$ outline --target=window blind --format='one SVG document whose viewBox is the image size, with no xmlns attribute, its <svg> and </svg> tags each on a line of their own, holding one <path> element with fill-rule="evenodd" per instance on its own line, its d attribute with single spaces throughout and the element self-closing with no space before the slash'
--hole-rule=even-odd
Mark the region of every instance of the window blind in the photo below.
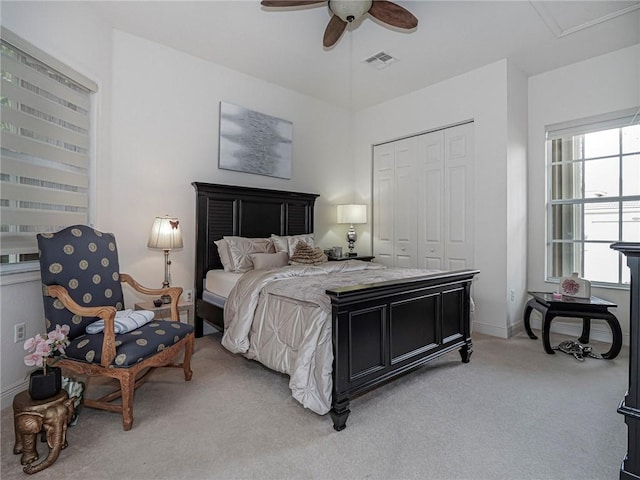
<svg viewBox="0 0 640 480">
<path fill-rule="evenodd" d="M 635 107 L 621 112 L 612 113 L 605 115 L 548 126 L 546 127 L 547 135 L 547 140 L 552 140 L 579 135 L 616 128 L 619 128 L 640 123 L 640 107 Z"/>
<path fill-rule="evenodd" d="M 91 124 L 91 94 L 97 90 L 95 84 L 3 28 L 0 47 L 1 61 L 1 121 L 0 136 L 1 152 L 0 179 L 1 183 L 0 202 L 1 227 L 0 232 L 0 252 L 2 264 L 19 263 L 37 259 L 36 233 L 52 232 L 73 224 L 88 224 Z"/>
</svg>

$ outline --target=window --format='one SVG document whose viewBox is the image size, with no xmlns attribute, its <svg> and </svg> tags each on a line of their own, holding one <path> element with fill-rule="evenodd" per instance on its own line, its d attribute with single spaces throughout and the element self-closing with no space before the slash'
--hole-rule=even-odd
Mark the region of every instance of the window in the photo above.
<svg viewBox="0 0 640 480">
<path fill-rule="evenodd" d="M 575 272 L 594 283 L 604 286 L 618 286 L 630 283 L 629 271 L 622 255 L 610 248 L 610 244 L 617 241 L 640 242 L 640 123 L 636 110 L 610 116 L 547 128 L 547 156 L 549 169 L 547 248 L 547 278 L 558 278 Z"/>
<path fill-rule="evenodd" d="M 29 269 L 29 263 L 38 260 L 36 233 L 52 232 L 73 224 L 89 224 L 89 184 L 91 94 L 97 90 L 95 84 L 3 28 L 0 46 L 2 85 L 0 100 L 2 117 L 0 124 L 1 157 L 0 176 L 0 212 L 1 216 L 0 239 L 0 262 L 3 272 Z"/>
</svg>

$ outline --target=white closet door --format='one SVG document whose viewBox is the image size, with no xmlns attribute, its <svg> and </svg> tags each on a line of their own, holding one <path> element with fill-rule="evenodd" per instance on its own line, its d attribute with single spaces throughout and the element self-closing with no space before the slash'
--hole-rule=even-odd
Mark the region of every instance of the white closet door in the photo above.
<svg viewBox="0 0 640 480">
<path fill-rule="evenodd" d="M 392 143 L 374 146 L 373 197 L 373 254 L 378 262 L 390 266 L 394 266 L 393 251 L 393 243 L 394 233 L 393 229 L 394 193 L 394 147 Z"/>
<path fill-rule="evenodd" d="M 444 270 L 456 270 L 473 267 L 473 227 L 474 211 L 473 200 L 474 196 L 473 183 L 474 152 L 473 123 L 469 123 L 444 130 L 444 194 L 444 214 L 446 220 L 444 234 Z"/>
<path fill-rule="evenodd" d="M 417 202 L 417 136 L 394 142 L 395 164 L 395 201 L 393 213 L 394 229 L 394 266 L 408 268 L 417 266 L 417 224 L 416 220 Z"/>
<path fill-rule="evenodd" d="M 417 138 L 418 146 L 418 216 L 418 258 L 417 267 L 423 268 L 444 270 L 443 260 L 444 250 L 443 240 L 444 236 L 443 210 L 444 156 L 444 131 L 438 131 L 421 135 Z"/>
</svg>

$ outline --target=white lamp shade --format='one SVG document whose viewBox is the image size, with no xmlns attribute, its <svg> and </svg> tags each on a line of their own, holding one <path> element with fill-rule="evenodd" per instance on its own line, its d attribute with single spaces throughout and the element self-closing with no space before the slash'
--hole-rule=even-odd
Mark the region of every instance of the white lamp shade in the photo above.
<svg viewBox="0 0 640 480">
<path fill-rule="evenodd" d="M 148 247 L 156 249 L 169 250 L 183 247 L 182 237 L 178 218 L 166 216 L 164 217 L 156 217 L 152 226 L 151 231 L 149 236 Z"/>
<path fill-rule="evenodd" d="M 337 222 L 343 224 L 359 224 L 366 223 L 367 221 L 366 205 L 356 204 L 348 204 L 344 205 L 337 205 Z"/>
</svg>

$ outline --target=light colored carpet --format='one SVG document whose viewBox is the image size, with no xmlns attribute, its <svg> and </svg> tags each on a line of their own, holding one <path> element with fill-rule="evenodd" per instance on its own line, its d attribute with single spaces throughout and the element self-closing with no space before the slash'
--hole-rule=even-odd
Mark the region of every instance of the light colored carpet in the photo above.
<svg viewBox="0 0 640 480">
<path fill-rule="evenodd" d="M 567 354 L 545 355 L 540 339 L 534 342 L 523 334 L 507 340 L 474 334 L 474 351 L 469 364 L 462 364 L 456 351 L 431 364 L 352 401 L 347 429 L 336 433 L 328 416 L 319 416 L 299 405 L 290 395 L 287 378 L 223 349 L 216 334 L 197 339 L 193 363 L 193 381 L 184 383 L 181 370 L 161 370 L 136 393 L 133 430 L 124 433 L 118 414 L 82 408 L 78 424 L 68 430 L 68 445 L 55 464 L 35 477 L 66 479 L 507 479 L 616 479 L 626 450 L 627 427 L 616 409 L 628 386 L 628 348 L 612 361 L 589 359 L 579 362 Z M 1 475 L 4 480 L 25 479 L 18 456 L 12 454 L 13 439 L 12 409 L 2 410 Z M 609 345 L 594 343 L 594 349 L 603 352 Z M 39 454 L 46 454 L 46 445 L 39 444 Z M 552 337 L 552 345 L 565 338 Z"/>
</svg>

